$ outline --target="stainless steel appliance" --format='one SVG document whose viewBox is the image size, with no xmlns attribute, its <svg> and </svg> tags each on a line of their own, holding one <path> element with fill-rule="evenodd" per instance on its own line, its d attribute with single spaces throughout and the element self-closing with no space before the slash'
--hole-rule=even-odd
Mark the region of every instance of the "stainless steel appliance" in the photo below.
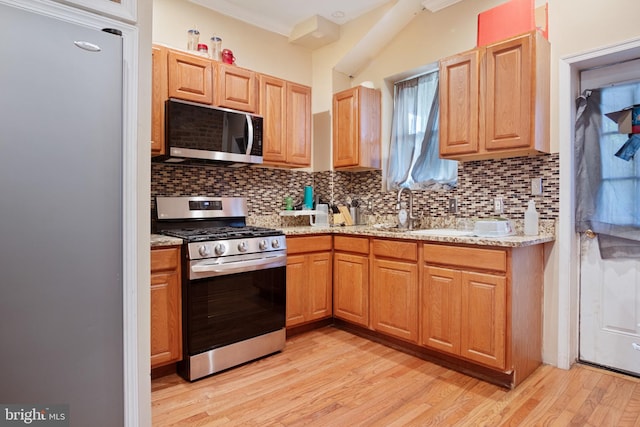
<svg viewBox="0 0 640 427">
<path fill-rule="evenodd" d="M 285 344 L 286 284 L 286 239 L 281 230 L 246 225 L 247 206 L 245 198 L 185 197 L 156 197 L 156 232 L 184 239 L 182 295 L 183 313 L 183 361 L 178 364 L 178 371 L 185 379 L 192 381 L 283 349 Z"/>
<path fill-rule="evenodd" d="M 209 163 L 233 165 L 258 164 L 263 162 L 262 136 L 263 118 L 257 115 L 170 98 L 166 103 L 166 150 L 167 156 L 154 158 L 155 161 L 186 164 Z"/>
<path fill-rule="evenodd" d="M 73 425 L 120 426 L 136 415 L 134 407 L 126 417 L 124 393 L 127 373 L 137 368 L 126 367 L 123 319 L 124 256 L 123 135 L 123 75 L 132 73 L 123 64 L 123 37 L 100 29 L 117 25 L 114 21 L 51 2 L 0 0 L 0 26 L 4 35 L 1 43 L 0 154 L 0 269 L 2 276 L 0 283 L 0 364 L 2 371 L 0 403 L 24 403 L 25 412 L 49 403 L 68 405 Z M 19 422 L 0 421 L 2 425 L 23 423 Z M 9 42 L 10 33 L 18 36 Z"/>
</svg>

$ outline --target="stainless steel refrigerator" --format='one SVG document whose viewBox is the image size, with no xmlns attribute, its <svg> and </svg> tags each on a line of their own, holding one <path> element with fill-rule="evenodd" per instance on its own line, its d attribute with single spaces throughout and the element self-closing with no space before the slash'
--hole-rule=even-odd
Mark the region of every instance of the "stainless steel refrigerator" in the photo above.
<svg viewBox="0 0 640 427">
<path fill-rule="evenodd" d="M 68 405 L 71 426 L 118 426 L 124 424 L 123 371 L 122 116 L 122 39 L 118 35 L 0 3 L 0 404 L 43 405 Z"/>
</svg>

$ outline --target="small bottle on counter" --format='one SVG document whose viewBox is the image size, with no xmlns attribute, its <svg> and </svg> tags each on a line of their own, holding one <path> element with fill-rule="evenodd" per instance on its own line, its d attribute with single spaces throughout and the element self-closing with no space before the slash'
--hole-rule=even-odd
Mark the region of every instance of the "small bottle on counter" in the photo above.
<svg viewBox="0 0 640 427">
<path fill-rule="evenodd" d="M 539 235 L 539 215 L 536 209 L 534 200 L 529 200 L 527 209 L 524 216 L 524 235 Z"/>
</svg>

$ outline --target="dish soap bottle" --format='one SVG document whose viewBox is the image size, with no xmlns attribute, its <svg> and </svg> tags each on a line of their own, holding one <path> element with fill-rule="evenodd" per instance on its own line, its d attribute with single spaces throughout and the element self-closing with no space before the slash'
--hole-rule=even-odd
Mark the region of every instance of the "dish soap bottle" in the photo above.
<svg viewBox="0 0 640 427">
<path fill-rule="evenodd" d="M 538 230 L 539 215 L 536 209 L 534 200 L 529 200 L 527 209 L 524 215 L 524 235 L 538 235 L 539 231 Z"/>
</svg>

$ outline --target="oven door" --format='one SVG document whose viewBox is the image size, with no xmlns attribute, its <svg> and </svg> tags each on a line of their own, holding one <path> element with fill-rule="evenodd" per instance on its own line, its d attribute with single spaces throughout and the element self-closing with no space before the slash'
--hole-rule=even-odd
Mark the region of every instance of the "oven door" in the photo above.
<svg viewBox="0 0 640 427">
<path fill-rule="evenodd" d="M 190 280 L 184 286 L 184 328 L 187 354 L 191 356 L 285 328 L 286 300 L 286 265 L 263 269 L 259 269 Z"/>
</svg>

